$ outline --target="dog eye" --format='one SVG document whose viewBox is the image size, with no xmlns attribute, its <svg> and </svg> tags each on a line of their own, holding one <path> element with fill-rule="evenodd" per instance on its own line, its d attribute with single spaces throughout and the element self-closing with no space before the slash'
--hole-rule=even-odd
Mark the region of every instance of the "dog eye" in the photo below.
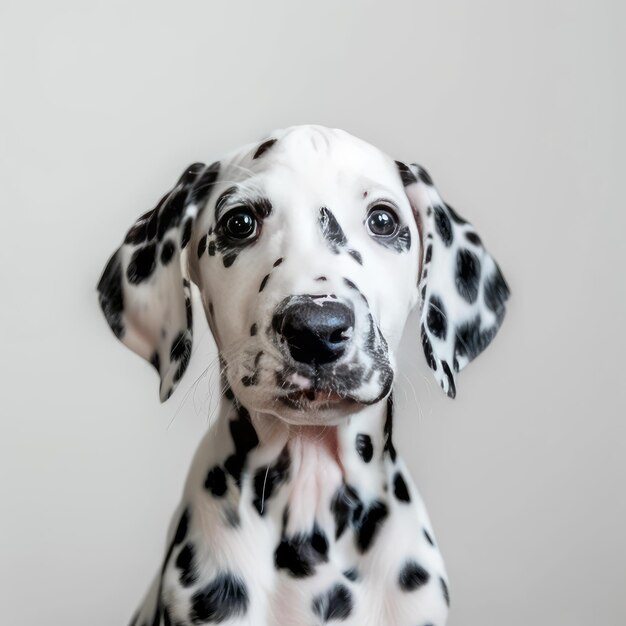
<svg viewBox="0 0 626 626">
<path fill-rule="evenodd" d="M 394 212 L 386 206 L 380 205 L 372 208 L 369 213 L 367 219 L 367 228 L 372 235 L 379 237 L 390 237 L 397 233 L 398 225 L 398 219 Z"/>
<path fill-rule="evenodd" d="M 255 234 L 257 227 L 257 221 L 253 213 L 249 210 L 242 207 L 238 207 L 227 213 L 221 220 L 225 234 L 232 239 L 241 240 L 249 238 Z"/>
</svg>

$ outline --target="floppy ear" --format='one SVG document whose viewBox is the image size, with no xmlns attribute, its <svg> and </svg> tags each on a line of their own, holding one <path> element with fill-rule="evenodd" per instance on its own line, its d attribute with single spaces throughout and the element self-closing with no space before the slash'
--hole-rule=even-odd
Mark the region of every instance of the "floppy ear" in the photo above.
<svg viewBox="0 0 626 626">
<path fill-rule="evenodd" d="M 125 345 L 151 363 L 160 375 L 160 398 L 162 402 L 169 398 L 186 369 L 191 355 L 192 337 L 192 314 L 190 284 L 186 274 L 185 249 L 190 240 L 193 224 L 198 208 L 204 201 L 217 176 L 218 164 L 207 167 L 197 162 L 186 170 L 172 190 L 165 195 L 154 209 L 142 215 L 129 230 L 122 245 L 110 258 L 98 283 L 99 301 L 106 320 L 114 333 Z"/>
<path fill-rule="evenodd" d="M 456 376 L 462 369 L 488 346 L 495 336 L 505 316 L 505 303 L 510 294 L 508 286 L 496 262 L 486 250 L 474 228 L 442 200 L 426 170 L 415 164 L 408 166 L 396 161 L 408 197 L 416 217 L 422 240 L 421 274 L 417 281 L 421 298 L 420 329 L 422 343 L 427 362 L 445 393 L 453 399 L 456 394 Z"/>
</svg>

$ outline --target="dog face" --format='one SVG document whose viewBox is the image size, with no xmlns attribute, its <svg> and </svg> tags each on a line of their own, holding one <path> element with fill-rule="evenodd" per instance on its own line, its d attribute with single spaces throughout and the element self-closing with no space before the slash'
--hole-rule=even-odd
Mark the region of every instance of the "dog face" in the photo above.
<svg viewBox="0 0 626 626">
<path fill-rule="evenodd" d="M 421 337 L 427 361 L 445 392 L 454 398 L 456 374 L 491 341 L 502 321 L 508 289 L 500 271 L 472 227 L 442 201 L 424 169 L 396 162 L 374 147 L 342 131 L 304 125 L 278 132 L 266 141 L 246 147 L 212 166 L 192 165 L 154 210 L 142 216 L 130 230 L 123 245 L 111 258 L 99 284 L 101 306 L 113 330 L 129 347 L 152 362 L 161 375 L 161 399 L 167 399 L 185 371 L 191 349 L 191 305 L 187 275 L 198 286 L 206 315 L 217 344 L 227 382 L 238 399 L 249 408 L 276 415 L 292 423 L 334 423 L 364 405 L 376 403 L 389 394 L 394 376 L 394 357 L 409 311 L 421 301 Z"/>
</svg>

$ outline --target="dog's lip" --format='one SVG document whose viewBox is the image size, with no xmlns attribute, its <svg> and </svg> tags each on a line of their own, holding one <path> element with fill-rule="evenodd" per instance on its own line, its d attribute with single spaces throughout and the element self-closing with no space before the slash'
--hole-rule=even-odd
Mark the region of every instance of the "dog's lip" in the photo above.
<svg viewBox="0 0 626 626">
<path fill-rule="evenodd" d="M 344 403 L 354 404 L 357 400 L 349 396 L 341 394 L 333 390 L 327 389 L 313 388 L 315 389 L 298 389 L 284 395 L 278 396 L 278 400 L 285 404 L 292 406 L 325 408 L 323 407 L 333 407 L 339 404 Z"/>
</svg>

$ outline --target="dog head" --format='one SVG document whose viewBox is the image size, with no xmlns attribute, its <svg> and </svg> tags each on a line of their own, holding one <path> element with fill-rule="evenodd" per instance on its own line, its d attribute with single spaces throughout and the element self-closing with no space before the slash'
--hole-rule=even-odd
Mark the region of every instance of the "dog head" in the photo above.
<svg viewBox="0 0 626 626">
<path fill-rule="evenodd" d="M 216 341 L 227 382 L 238 399 L 249 408 L 276 415 L 291 423 L 333 423 L 364 405 L 376 403 L 389 394 L 394 376 L 394 357 L 409 311 L 419 303 L 421 339 L 427 362 L 445 393 L 454 398 L 457 374 L 492 341 L 502 321 L 509 290 L 495 261 L 486 251 L 476 231 L 441 199 L 425 169 L 393 160 L 374 147 L 342 131 L 315 126 L 301 126 L 277 132 L 260 144 L 249 145 L 213 165 L 193 164 L 153 210 L 139 217 L 107 264 L 98 287 L 102 309 L 112 330 L 126 345 L 152 363 L 161 376 L 160 397 L 167 400 L 186 369 L 192 346 L 190 279 L 198 286 L 208 322 Z"/>
</svg>

